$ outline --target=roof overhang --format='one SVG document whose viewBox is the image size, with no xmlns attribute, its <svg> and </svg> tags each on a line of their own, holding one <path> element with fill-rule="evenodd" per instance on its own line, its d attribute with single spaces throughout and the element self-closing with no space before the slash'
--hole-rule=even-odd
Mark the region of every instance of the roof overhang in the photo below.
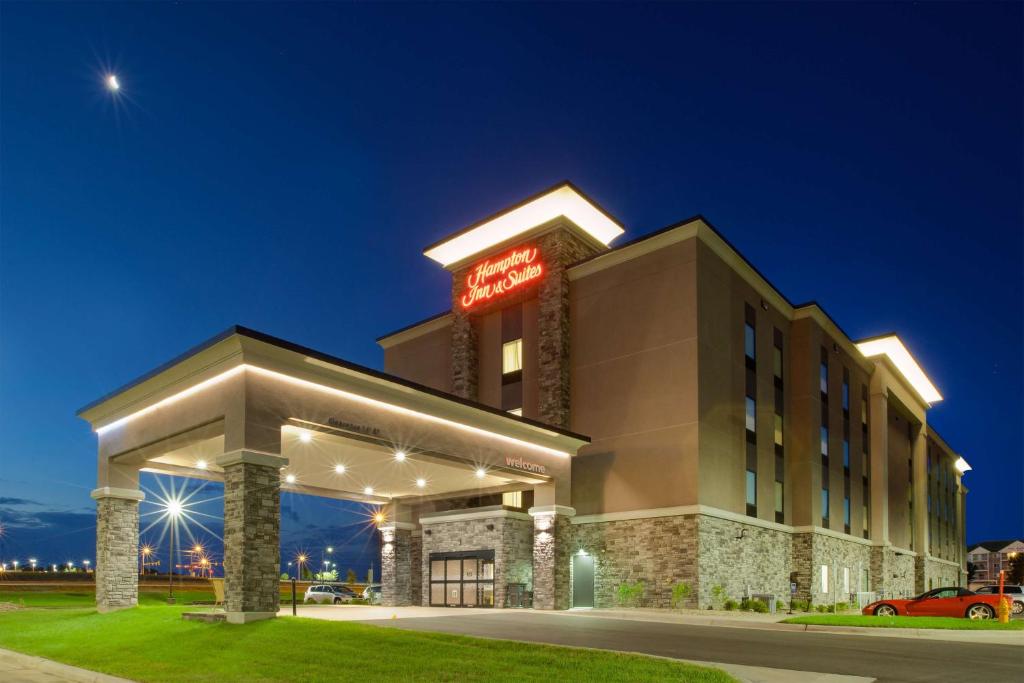
<svg viewBox="0 0 1024 683">
<path fill-rule="evenodd" d="M 565 218 L 583 233 L 587 238 L 605 246 L 624 232 L 622 224 L 570 183 L 564 182 L 504 210 L 425 248 L 424 254 L 447 268 L 462 263 L 476 255 L 509 242 L 559 218 Z"/>
<path fill-rule="evenodd" d="M 903 379 L 917 394 L 928 405 L 944 400 L 942 396 L 896 334 L 891 334 L 860 341 L 855 344 L 865 358 L 885 357 L 899 373 Z"/>
</svg>

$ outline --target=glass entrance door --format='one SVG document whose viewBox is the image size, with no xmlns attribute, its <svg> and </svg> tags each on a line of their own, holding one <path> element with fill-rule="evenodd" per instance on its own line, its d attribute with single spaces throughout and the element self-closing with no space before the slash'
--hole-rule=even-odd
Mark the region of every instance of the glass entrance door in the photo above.
<svg viewBox="0 0 1024 683">
<path fill-rule="evenodd" d="M 462 607 L 494 607 L 494 550 L 471 551 L 430 554 L 430 605 L 435 606 Z"/>
</svg>

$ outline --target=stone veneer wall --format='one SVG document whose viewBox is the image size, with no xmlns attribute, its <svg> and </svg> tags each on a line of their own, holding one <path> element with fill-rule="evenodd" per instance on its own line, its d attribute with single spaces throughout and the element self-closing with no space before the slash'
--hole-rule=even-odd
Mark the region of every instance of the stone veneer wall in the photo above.
<svg viewBox="0 0 1024 683">
<path fill-rule="evenodd" d="M 224 466 L 224 545 L 225 609 L 229 614 L 243 612 L 276 613 L 279 607 L 280 593 L 280 549 L 279 532 L 280 510 L 280 472 L 278 467 L 241 462 Z"/>
<path fill-rule="evenodd" d="M 476 519 L 428 523 L 424 525 L 421 538 L 420 565 L 421 604 L 430 605 L 430 554 L 438 552 L 453 552 L 477 550 L 495 550 L 495 607 L 504 607 L 507 583 L 526 583 L 528 591 L 532 589 L 533 581 L 532 561 L 533 523 L 524 513 L 512 513 L 516 516 L 498 516 Z"/>
<path fill-rule="evenodd" d="M 384 526 L 381 530 L 382 539 L 381 554 L 381 604 L 385 606 L 406 606 L 412 604 L 412 551 L 413 543 L 411 530 Z"/>
<path fill-rule="evenodd" d="M 966 585 L 966 577 L 962 575 L 960 566 L 952 562 L 931 557 L 917 556 L 915 560 L 915 589 L 918 593 L 941 587 Z"/>
<path fill-rule="evenodd" d="M 422 591 L 423 589 L 423 545 L 422 530 L 413 530 L 410 541 L 410 569 L 411 591 L 411 605 L 419 605 L 424 604 Z"/>
<path fill-rule="evenodd" d="M 789 600 L 789 574 L 793 561 L 792 535 L 788 532 L 705 515 L 698 515 L 698 600 L 701 608 L 722 606 L 714 594 L 716 586 L 721 586 L 726 597 L 738 600 L 753 594 L 770 594 L 785 601 Z"/>
<path fill-rule="evenodd" d="M 915 557 L 902 551 L 898 552 L 892 545 L 887 546 L 872 546 L 871 551 L 871 576 L 872 590 L 878 593 L 880 597 L 891 598 L 903 598 L 915 595 Z"/>
<path fill-rule="evenodd" d="M 687 582 L 693 589 L 693 596 L 687 606 L 695 607 L 697 603 L 697 550 L 695 542 L 697 523 L 693 515 L 578 524 L 573 526 L 573 536 L 570 546 L 571 554 L 582 550 L 594 557 L 594 607 L 599 608 L 617 607 L 617 592 L 620 585 L 643 580 L 645 588 L 640 607 L 671 607 L 671 589 L 677 582 Z"/>
<path fill-rule="evenodd" d="M 798 570 L 798 599 L 805 600 L 810 598 L 813 604 L 830 604 L 834 601 L 852 603 L 851 594 L 860 592 L 861 570 L 868 570 L 870 578 L 872 567 L 871 557 L 872 545 L 813 531 L 794 534 L 793 543 L 794 561 L 800 566 Z M 828 591 L 823 590 L 821 566 L 828 566 Z M 849 581 L 846 585 L 845 571 L 849 571 Z"/>
<path fill-rule="evenodd" d="M 97 543 L 95 577 L 96 600 L 98 611 L 103 612 L 137 606 L 138 596 L 138 562 L 139 500 L 114 497 L 102 497 L 97 499 L 97 520 L 96 533 Z"/>
</svg>

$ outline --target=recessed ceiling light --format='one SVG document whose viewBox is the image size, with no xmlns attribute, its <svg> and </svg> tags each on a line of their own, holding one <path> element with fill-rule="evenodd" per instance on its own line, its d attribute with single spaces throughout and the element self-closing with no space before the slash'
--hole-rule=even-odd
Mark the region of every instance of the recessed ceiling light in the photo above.
<svg viewBox="0 0 1024 683">
<path fill-rule="evenodd" d="M 364 488 L 364 494 L 369 496 L 374 494 L 374 489 L 370 486 L 368 486 Z"/>
<path fill-rule="evenodd" d="M 287 474 L 285 478 L 285 481 L 290 484 L 291 484 L 295 483 L 297 477 L 293 474 Z"/>
<path fill-rule="evenodd" d="M 306 431 L 302 431 L 299 436 L 301 442 L 306 443 L 311 442 L 312 438 L 311 432 Z"/>
<path fill-rule="evenodd" d="M 196 468 L 203 470 L 207 469 L 208 464 L 206 460 L 199 459 L 196 463 Z"/>
<path fill-rule="evenodd" d="M 394 456 L 395 460 L 399 462 L 403 462 L 406 458 L 406 453 L 400 450 L 395 452 Z"/>
<path fill-rule="evenodd" d="M 416 481 L 416 486 L 419 488 L 424 488 L 426 485 L 426 480 L 423 478 L 418 478 Z"/>
<path fill-rule="evenodd" d="M 345 466 L 342 464 L 337 464 L 334 468 L 335 473 L 340 474 L 344 474 L 346 470 Z"/>
<path fill-rule="evenodd" d="M 481 479 L 485 477 L 487 473 L 485 469 L 481 467 L 476 469 L 475 473 L 477 478 Z"/>
</svg>

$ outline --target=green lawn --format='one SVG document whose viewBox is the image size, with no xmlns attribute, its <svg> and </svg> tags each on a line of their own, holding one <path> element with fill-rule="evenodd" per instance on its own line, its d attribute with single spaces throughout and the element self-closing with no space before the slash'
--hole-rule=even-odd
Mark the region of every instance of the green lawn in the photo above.
<svg viewBox="0 0 1024 683">
<path fill-rule="evenodd" d="M 286 617 L 240 626 L 182 621 L 181 612 L 196 608 L 163 605 L 143 594 L 139 608 L 102 615 L 81 605 L 81 595 L 55 596 L 47 602 L 39 592 L 31 598 L 41 606 L 0 613 L 0 647 L 140 681 L 360 681 L 544 681 L 691 681 L 725 683 L 734 680 L 724 672 L 665 660 L 632 655 L 374 627 L 359 624 Z M 9 601 L 11 594 L 0 594 L 0 601 Z"/>
<path fill-rule="evenodd" d="M 38 608 L 66 608 L 77 607 L 87 608 L 95 606 L 95 596 L 93 591 L 4 591 L 0 590 L 0 602 L 9 602 L 27 607 Z M 175 590 L 174 595 L 178 604 L 187 606 L 191 602 L 211 602 L 215 599 L 213 592 L 197 591 L 181 591 Z M 166 603 L 167 592 L 140 592 L 139 599 L 141 605 L 157 605 Z"/>
<path fill-rule="evenodd" d="M 838 626 L 932 629 L 963 630 L 1024 630 L 1024 621 L 1012 620 L 1007 624 L 1001 624 L 994 620 L 972 620 L 964 618 L 938 617 L 882 617 L 858 615 L 827 615 L 822 615 L 795 617 L 785 620 L 781 623 Z"/>
</svg>

